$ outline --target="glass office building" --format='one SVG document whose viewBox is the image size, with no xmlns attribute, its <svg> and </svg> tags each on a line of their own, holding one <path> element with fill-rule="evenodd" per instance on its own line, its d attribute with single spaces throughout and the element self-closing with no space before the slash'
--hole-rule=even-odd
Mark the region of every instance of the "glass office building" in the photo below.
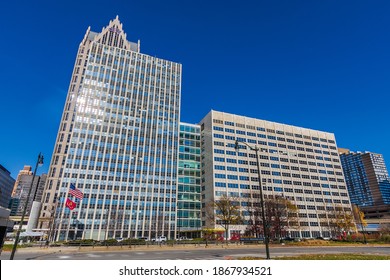
<svg viewBox="0 0 390 280">
<path fill-rule="evenodd" d="M 181 123 L 180 126 L 179 149 L 178 184 L 178 196 L 177 219 L 177 233 L 178 237 L 185 237 L 189 238 L 200 237 L 201 225 L 200 212 L 201 214 L 200 172 L 201 174 L 200 155 L 200 126 L 185 123 Z"/>
<path fill-rule="evenodd" d="M 1 192 L 0 201 L 0 207 L 8 208 L 11 198 L 11 194 L 14 186 L 15 180 L 11 176 L 9 171 L 4 167 L 0 164 L 0 194 Z"/>
<path fill-rule="evenodd" d="M 117 16 L 99 33 L 88 29 L 79 47 L 49 170 L 41 214 L 41 228 L 49 229 L 51 240 L 130 238 L 164 236 L 171 240 L 176 234 L 176 223 L 179 127 L 181 84 L 181 64 L 140 53 L 140 43 L 129 42 Z M 85 195 L 82 199 L 78 199 L 69 194 L 69 188 L 72 183 Z M 65 206 L 67 198 L 76 203 L 76 207 L 72 210 Z"/>
</svg>

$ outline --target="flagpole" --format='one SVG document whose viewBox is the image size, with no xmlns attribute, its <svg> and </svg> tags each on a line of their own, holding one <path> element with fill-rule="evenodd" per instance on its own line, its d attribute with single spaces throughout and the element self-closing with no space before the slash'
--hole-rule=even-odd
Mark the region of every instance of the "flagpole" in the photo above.
<svg viewBox="0 0 390 280">
<path fill-rule="evenodd" d="M 68 189 L 67 197 L 65 205 L 71 211 L 75 209 L 77 205 L 82 199 L 84 194 L 78 189 L 76 188 L 75 183 L 70 183 L 69 189 Z M 67 227 L 65 240 L 68 240 L 70 231 L 71 231 L 71 226 L 73 225 L 72 220 L 73 219 L 72 215 L 69 215 Z M 75 238 L 76 233 L 76 229 L 74 226 L 73 231 L 73 241 Z M 69 194 L 75 198 L 75 202 L 69 198 Z"/>
</svg>

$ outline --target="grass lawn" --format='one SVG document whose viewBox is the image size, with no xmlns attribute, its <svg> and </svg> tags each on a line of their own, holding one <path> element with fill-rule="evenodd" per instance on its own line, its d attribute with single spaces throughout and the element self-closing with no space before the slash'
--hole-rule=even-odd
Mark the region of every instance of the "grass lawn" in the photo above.
<svg viewBox="0 0 390 280">
<path fill-rule="evenodd" d="M 340 241 L 320 240 L 301 240 L 303 241 L 295 242 L 289 242 L 291 241 L 284 242 L 285 247 L 286 246 L 299 246 L 297 247 L 303 246 L 301 247 L 310 246 L 362 246 L 366 246 L 367 245 L 362 243 L 364 242 L 348 241 Z M 388 243 L 371 241 L 371 242 L 367 243 L 373 245 L 377 245 L 390 244 Z M 269 244 L 272 246 L 280 246 L 280 243 L 272 243 L 274 244 Z"/>
<path fill-rule="evenodd" d="M 390 260 L 390 256 L 375 255 L 365 254 L 305 254 L 303 255 L 293 256 L 279 257 L 273 258 L 271 259 L 280 260 Z M 253 257 L 243 257 L 238 259 L 243 260 L 260 260 L 265 258 Z"/>
</svg>

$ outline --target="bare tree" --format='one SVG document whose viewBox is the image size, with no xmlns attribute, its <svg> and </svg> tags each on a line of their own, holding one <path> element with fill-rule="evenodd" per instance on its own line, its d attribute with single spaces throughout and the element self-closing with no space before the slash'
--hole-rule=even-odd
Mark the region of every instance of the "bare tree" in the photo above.
<svg viewBox="0 0 390 280">
<path fill-rule="evenodd" d="M 275 196 L 264 200 L 265 217 L 269 238 L 275 238 L 280 239 L 287 235 L 291 229 L 299 228 L 298 217 L 298 209 L 294 203 L 287 199 L 281 196 Z M 258 238 L 264 234 L 262 217 L 261 214 L 261 205 L 258 203 L 254 203 L 248 202 L 248 206 L 247 211 L 249 215 L 248 225 L 246 229 L 246 235 L 254 236 Z"/>
<path fill-rule="evenodd" d="M 247 236 L 252 236 L 258 238 L 263 234 L 262 220 L 261 217 L 261 208 L 259 203 L 253 202 L 249 197 L 246 202 L 246 206 L 245 209 L 248 215 L 244 217 L 246 221 L 247 227 L 246 225 L 245 234 Z"/>
<path fill-rule="evenodd" d="M 381 224 L 379 230 L 380 234 L 383 235 L 389 235 L 390 233 L 390 223 L 385 223 L 387 224 Z"/>
<path fill-rule="evenodd" d="M 235 197 L 222 196 L 215 200 L 212 201 L 206 206 L 205 217 L 209 222 L 211 224 L 215 223 L 220 225 L 224 228 L 225 232 L 225 238 L 227 241 L 228 237 L 229 229 L 231 225 L 235 225 L 242 224 L 243 220 L 241 213 L 241 209 L 240 202 L 239 198 Z"/>
<path fill-rule="evenodd" d="M 290 227 L 298 227 L 298 215 L 297 217 L 298 208 L 292 202 L 285 198 L 280 196 L 275 197 L 266 199 L 265 204 L 267 224 L 268 225 L 270 238 L 281 239 L 287 235 Z"/>
<path fill-rule="evenodd" d="M 327 216 L 329 224 L 329 228 L 332 236 L 335 237 L 340 237 L 344 239 L 347 232 L 351 232 L 352 231 L 356 228 L 352 211 L 349 209 L 345 209 L 340 205 L 336 205 L 338 206 L 328 208 L 328 214 Z"/>
</svg>

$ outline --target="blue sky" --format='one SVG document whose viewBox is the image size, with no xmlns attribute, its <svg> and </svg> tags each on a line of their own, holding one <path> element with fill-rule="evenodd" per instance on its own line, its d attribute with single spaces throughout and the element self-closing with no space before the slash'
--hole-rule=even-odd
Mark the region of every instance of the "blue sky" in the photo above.
<svg viewBox="0 0 390 280">
<path fill-rule="evenodd" d="M 130 41 L 141 40 L 141 52 L 183 64 L 181 121 L 192 123 L 200 121 L 211 109 L 335 133 L 338 146 L 362 151 L 367 150 L 383 154 L 390 165 L 389 130 L 390 48 L 390 1 L 293 1 L 289 0 L 217 1 L 134 1 L 130 0 L 112 1 L 22 1 L 3 2 L 0 17 L 1 34 L 0 55 L 1 66 L 0 79 L 0 117 L 1 121 L 0 162 L 15 177 L 24 164 L 34 165 L 39 151 L 45 155 L 45 165 L 39 172 L 47 172 L 78 46 L 89 25 L 93 31 L 98 31 L 118 14 Z"/>
</svg>

